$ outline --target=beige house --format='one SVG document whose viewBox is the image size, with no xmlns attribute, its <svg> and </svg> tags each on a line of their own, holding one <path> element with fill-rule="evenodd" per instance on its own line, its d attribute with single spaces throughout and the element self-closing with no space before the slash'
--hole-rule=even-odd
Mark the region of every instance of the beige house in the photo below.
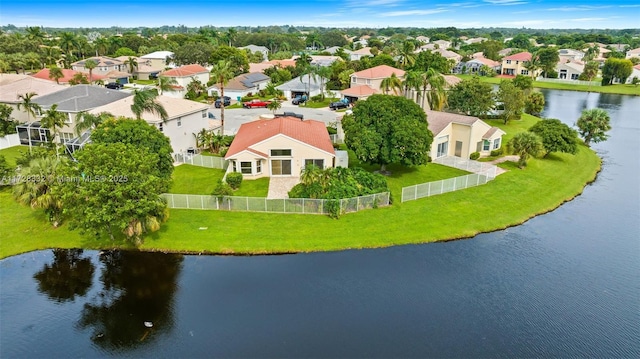
<svg viewBox="0 0 640 359">
<path fill-rule="evenodd" d="M 351 88 L 363 85 L 367 86 L 374 90 L 380 90 L 380 86 L 383 80 L 395 73 L 396 76 L 402 80 L 404 77 L 405 71 L 386 65 L 381 65 L 367 69 L 351 74 L 351 79 L 350 86 Z"/>
<path fill-rule="evenodd" d="M 144 112 L 141 117 L 152 126 L 157 127 L 165 136 L 169 138 L 174 153 L 186 153 L 188 149 L 192 149 L 196 147 L 195 137 L 194 134 L 199 132 L 203 129 L 210 129 L 217 125 L 208 119 L 208 113 L 209 105 L 193 101 L 165 96 L 158 96 L 155 100 L 164 107 L 168 115 L 168 119 L 164 122 L 156 113 Z M 133 101 L 133 95 L 120 100 L 95 108 L 89 112 L 93 114 L 98 114 L 102 112 L 107 112 L 112 114 L 117 117 L 122 116 L 130 118 L 136 117 L 131 108 Z"/>
<path fill-rule="evenodd" d="M 626 52 L 626 59 L 630 59 L 633 57 L 640 58 L 640 48 L 634 48 L 636 49 L 632 49 Z"/>
<path fill-rule="evenodd" d="M 571 62 L 558 63 L 555 69 L 558 74 L 558 78 L 561 79 L 573 80 L 577 80 L 584 70 L 584 64 L 576 62 L 571 61 Z"/>
<path fill-rule="evenodd" d="M 176 80 L 177 84 L 176 88 L 172 91 L 165 92 L 164 95 L 177 98 L 183 98 L 187 92 L 187 87 L 189 83 L 195 79 L 199 80 L 205 87 L 209 79 L 210 71 L 198 64 L 191 64 L 165 71 L 159 73 L 159 76 L 164 76 Z"/>
<path fill-rule="evenodd" d="M 28 75 L 8 74 L 0 74 L 0 103 L 8 105 L 13 109 L 11 117 L 18 122 L 23 123 L 35 119 L 31 116 L 28 116 L 24 109 L 18 110 L 17 105 L 22 102 L 17 96 L 24 95 L 30 93 L 34 93 L 38 94 L 33 99 L 35 100 L 38 96 L 42 96 L 68 88 L 53 82 L 32 77 Z"/>
<path fill-rule="evenodd" d="M 445 156 L 453 156 L 468 159 L 471 153 L 478 152 L 483 156 L 489 155 L 490 151 L 498 149 L 502 146 L 502 136 L 507 133 L 496 127 L 493 127 L 476 117 L 436 111 L 426 111 L 427 115 L 428 126 L 434 135 L 434 139 L 431 147 L 430 154 L 431 158 L 433 159 Z"/>
<path fill-rule="evenodd" d="M 359 60 L 363 58 L 364 57 L 373 57 L 373 55 L 371 52 L 371 48 L 369 47 L 364 47 L 360 49 L 355 51 L 354 51 L 349 54 L 351 62 L 352 61 Z"/>
<path fill-rule="evenodd" d="M 311 164 L 315 165 L 322 169 L 333 167 L 336 155 L 327 130 L 323 122 L 312 120 L 302 120 L 292 117 L 278 117 L 271 119 L 264 119 L 242 124 L 231 145 L 225 157 L 230 162 L 227 172 L 241 172 L 244 177 L 253 179 L 262 177 L 279 176 L 298 177 L 305 166 Z"/>
<path fill-rule="evenodd" d="M 168 67 L 176 67 L 171 63 L 167 64 L 167 59 L 173 57 L 174 53 L 170 51 L 157 51 L 152 53 L 144 55 L 139 58 L 139 63 L 142 62 L 148 66 L 154 68 L 164 69 Z"/>
<path fill-rule="evenodd" d="M 124 62 L 114 58 L 103 56 L 97 56 L 75 62 L 71 64 L 74 71 L 82 72 L 88 74 L 90 69 L 85 68 L 85 63 L 89 60 L 93 60 L 97 65 L 92 71 L 92 75 L 98 75 L 103 76 L 112 71 L 119 71 L 126 72 L 128 67 Z"/>
<path fill-rule="evenodd" d="M 530 76 L 529 71 L 524 66 L 526 62 L 531 60 L 532 54 L 528 52 L 520 52 L 503 58 L 502 61 L 501 71 L 502 75 L 506 75 L 511 76 L 521 75 Z"/>
</svg>

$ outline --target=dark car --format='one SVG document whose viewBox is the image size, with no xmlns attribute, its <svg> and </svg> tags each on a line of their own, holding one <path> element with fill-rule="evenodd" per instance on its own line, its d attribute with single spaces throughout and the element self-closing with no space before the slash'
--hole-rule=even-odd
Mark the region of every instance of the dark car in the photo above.
<svg viewBox="0 0 640 359">
<path fill-rule="evenodd" d="M 297 96 L 292 100 L 292 104 L 297 105 L 299 105 L 305 103 L 307 100 L 307 96 Z"/>
<path fill-rule="evenodd" d="M 224 96 L 224 106 L 229 106 L 231 103 L 231 98 L 227 96 Z M 220 108 L 221 106 L 221 100 L 219 97 L 215 102 L 215 106 L 216 108 Z"/>
<path fill-rule="evenodd" d="M 108 83 L 104 86 L 109 89 L 111 89 L 120 90 L 125 87 L 121 84 L 116 82 L 111 82 L 113 83 Z"/>
<path fill-rule="evenodd" d="M 333 102 L 329 104 L 329 108 L 332 110 L 347 108 L 349 107 L 349 103 L 345 102 L 339 101 L 337 102 Z"/>
</svg>

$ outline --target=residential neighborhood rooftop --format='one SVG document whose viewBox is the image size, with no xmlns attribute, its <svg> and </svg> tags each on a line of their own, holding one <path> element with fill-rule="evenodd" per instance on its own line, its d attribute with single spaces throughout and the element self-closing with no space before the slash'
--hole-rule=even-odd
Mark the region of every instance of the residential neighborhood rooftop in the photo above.
<svg viewBox="0 0 640 359">
<path fill-rule="evenodd" d="M 179 98 L 170 97 L 161 95 L 156 98 L 157 103 L 163 106 L 167 112 L 169 120 L 208 109 L 209 105 L 198 102 Z M 89 113 L 97 114 L 103 112 L 107 112 L 117 116 L 122 116 L 132 118 L 136 117 L 131 108 L 133 101 L 133 96 L 129 96 L 92 109 Z M 150 123 L 157 123 L 162 122 L 161 117 L 155 113 L 148 112 L 144 112 L 141 118 Z"/>
<path fill-rule="evenodd" d="M 77 112 L 86 111 L 127 97 L 131 97 L 131 93 L 115 90 L 108 89 L 103 87 L 90 85 L 75 85 L 53 93 L 35 98 L 34 102 L 45 109 L 49 108 L 54 104 L 58 104 L 58 111 L 67 112 Z"/>
<path fill-rule="evenodd" d="M 532 54 L 528 52 L 521 52 L 508 56 L 504 57 L 503 60 L 522 61 L 530 61 L 532 57 Z"/>
<path fill-rule="evenodd" d="M 196 75 L 197 74 L 206 73 L 210 72 L 206 68 L 198 64 L 189 64 L 191 65 L 186 65 L 162 72 L 158 75 L 170 77 L 187 77 Z"/>
<path fill-rule="evenodd" d="M 67 83 L 78 73 L 82 74 L 88 78 L 88 74 L 70 69 L 61 69 L 62 73 L 63 73 L 63 77 L 59 79 L 59 83 Z M 56 82 L 55 80 L 49 77 L 50 72 L 48 68 L 45 68 L 36 73 L 37 74 L 32 75 L 33 77 L 48 81 Z M 93 73 L 92 76 L 92 81 L 103 80 L 105 77 L 101 75 Z"/>
<path fill-rule="evenodd" d="M 37 94 L 35 98 L 62 90 L 68 87 L 46 80 L 44 80 L 26 75 L 19 77 L 14 81 L 5 81 L 7 82 L 0 81 L 0 102 L 5 103 L 19 103 L 18 96 L 33 92 Z M 5 73 L 1 78 L 0 79 L 4 78 Z"/>
<path fill-rule="evenodd" d="M 353 77 L 369 79 L 374 79 L 385 78 L 390 77 L 394 72 L 397 77 L 401 77 L 405 75 L 405 71 L 386 65 L 380 65 L 375 67 L 356 72 L 351 75 Z"/>
</svg>

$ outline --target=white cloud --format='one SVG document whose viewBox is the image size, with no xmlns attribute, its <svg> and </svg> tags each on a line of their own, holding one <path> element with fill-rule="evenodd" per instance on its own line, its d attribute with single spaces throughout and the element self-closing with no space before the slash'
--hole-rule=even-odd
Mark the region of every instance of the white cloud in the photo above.
<svg viewBox="0 0 640 359">
<path fill-rule="evenodd" d="M 581 5 L 577 6 L 567 6 L 552 8 L 546 9 L 549 11 L 567 11 L 565 12 L 574 11 L 589 11 L 607 8 L 609 8 L 612 6 L 594 6 L 584 5 Z"/>
<path fill-rule="evenodd" d="M 381 6 L 390 7 L 397 6 L 405 0 L 347 0 L 346 6 L 350 7 L 369 8 L 377 6 Z"/>
<path fill-rule="evenodd" d="M 527 4 L 528 2 L 520 0 L 483 0 L 484 2 L 489 3 L 493 5 L 509 6 L 514 5 L 518 5 Z"/>
<path fill-rule="evenodd" d="M 382 13 L 379 14 L 379 16 L 384 17 L 407 16 L 424 15 L 427 15 L 441 13 L 449 11 L 445 9 L 435 9 L 433 10 L 415 10 L 397 11 Z"/>
</svg>

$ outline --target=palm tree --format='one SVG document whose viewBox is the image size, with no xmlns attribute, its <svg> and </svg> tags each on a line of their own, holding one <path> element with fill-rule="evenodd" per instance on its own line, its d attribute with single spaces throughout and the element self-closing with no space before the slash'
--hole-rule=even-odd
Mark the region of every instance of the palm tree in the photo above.
<svg viewBox="0 0 640 359">
<path fill-rule="evenodd" d="M 421 73 L 417 71 L 407 71 L 404 78 L 403 82 L 405 97 L 409 98 L 410 90 L 414 90 L 416 93 L 416 98 L 412 100 L 414 100 L 417 104 L 418 100 L 418 96 L 422 95 L 421 90 L 422 80 Z"/>
<path fill-rule="evenodd" d="M 153 114 L 156 114 L 161 117 L 162 121 L 168 120 L 168 115 L 165 108 L 161 104 L 156 101 L 158 95 L 155 90 L 138 90 L 134 90 L 133 103 L 131 107 L 132 112 L 136 115 L 136 119 L 141 120 L 143 112 L 149 112 Z"/>
<path fill-rule="evenodd" d="M 422 74 L 422 90 L 423 88 L 422 106 L 424 109 L 424 100 L 426 96 L 430 110 L 441 111 L 447 102 L 446 83 L 444 76 L 432 68 L 431 68 Z"/>
<path fill-rule="evenodd" d="M 23 94 L 16 97 L 21 101 L 17 105 L 17 110 L 24 110 L 27 114 L 29 124 L 31 116 L 36 117 L 36 112 L 41 110 L 41 107 L 37 103 L 33 102 L 33 97 L 37 96 L 38 93 L 32 92 Z"/>
<path fill-rule="evenodd" d="M 27 34 L 27 38 L 30 40 L 36 41 L 41 44 L 44 39 L 45 35 L 46 34 L 42 31 L 41 27 L 33 26 L 35 27 L 26 27 Z"/>
<path fill-rule="evenodd" d="M 172 77 L 160 76 L 158 78 L 158 82 L 157 87 L 160 92 L 160 96 L 161 95 L 166 91 L 171 91 L 169 92 L 177 91 L 175 87 L 179 85 L 176 79 Z"/>
<path fill-rule="evenodd" d="M 67 116 L 66 114 L 61 112 L 57 111 L 58 104 L 53 104 L 50 109 L 45 112 L 45 114 L 41 120 L 41 124 L 43 128 L 51 129 L 52 135 L 51 142 L 53 142 L 56 150 L 56 157 L 59 158 L 58 146 L 55 140 L 61 128 L 64 127 Z"/>
<path fill-rule="evenodd" d="M 63 32 L 60 36 L 60 40 L 59 46 L 65 53 L 67 57 L 67 67 L 72 62 L 73 54 L 73 50 L 78 48 L 78 43 L 76 35 L 72 33 L 68 32 Z"/>
<path fill-rule="evenodd" d="M 58 62 L 61 58 L 61 54 L 59 48 L 52 46 L 42 46 L 41 49 L 41 54 L 42 58 L 44 61 L 45 66 L 50 65 L 54 65 L 58 63 Z"/>
<path fill-rule="evenodd" d="M 55 228 L 60 222 L 62 214 L 62 200 L 59 195 L 52 191 L 52 186 L 57 180 L 57 172 L 62 163 L 60 159 L 54 158 L 49 156 L 32 160 L 28 167 L 24 167 L 20 169 L 20 175 L 24 178 L 32 178 L 38 180 L 21 181 L 13 187 L 13 196 L 21 204 L 30 206 L 34 209 L 43 209 L 48 216 Z"/>
<path fill-rule="evenodd" d="M 296 66 L 298 68 L 304 68 L 310 65 L 311 61 L 313 60 L 309 54 L 303 53 L 295 60 Z"/>
<path fill-rule="evenodd" d="M 100 38 L 96 39 L 94 43 L 96 52 L 96 56 L 104 55 L 107 51 L 109 47 L 109 41 L 104 37 L 98 37 Z"/>
<path fill-rule="evenodd" d="M 267 109 L 271 110 L 274 113 L 282 107 L 280 101 L 274 100 L 275 101 L 271 101 L 267 106 Z"/>
<path fill-rule="evenodd" d="M 236 29 L 232 28 L 227 29 L 226 38 L 228 40 L 229 46 L 232 46 L 233 40 L 234 42 L 237 36 L 237 32 Z"/>
<path fill-rule="evenodd" d="M 205 91 L 205 87 L 200 80 L 195 77 L 191 77 L 191 81 L 187 86 L 187 92 L 190 93 L 194 93 L 196 99 L 198 97 Z"/>
<path fill-rule="evenodd" d="M 220 89 L 221 103 L 220 110 L 221 108 L 221 131 L 224 136 L 224 86 L 234 77 L 234 73 L 232 69 L 229 61 L 221 60 L 211 69 L 211 77 L 218 85 Z"/>
<path fill-rule="evenodd" d="M 380 88 L 385 94 L 389 94 L 387 93 L 392 90 L 395 95 L 398 95 L 398 91 L 402 91 L 402 81 L 401 79 L 397 77 L 395 73 L 392 73 L 391 76 L 386 78 L 381 81 Z"/>
<path fill-rule="evenodd" d="M 75 118 L 76 123 L 74 132 L 77 136 L 81 136 L 85 131 L 90 130 L 95 128 L 108 119 L 115 117 L 107 112 L 102 112 L 96 115 L 95 114 L 91 114 L 85 111 L 82 111 L 77 114 Z"/>
<path fill-rule="evenodd" d="M 89 70 L 89 83 L 92 83 L 92 73 L 93 69 L 97 67 L 98 63 L 94 60 L 93 59 L 89 59 L 85 61 L 84 67 L 88 70 Z"/>
<path fill-rule="evenodd" d="M 529 72 L 532 78 L 535 78 L 535 72 L 541 68 L 541 65 L 538 57 L 534 54 L 531 59 L 532 60 L 526 61 L 522 64 Z"/>
<path fill-rule="evenodd" d="M 402 46 L 399 50 L 399 58 L 398 62 L 401 68 L 405 68 L 411 66 L 415 63 L 416 56 L 414 52 L 415 50 L 415 46 L 413 42 L 409 41 L 405 41 Z"/>
<path fill-rule="evenodd" d="M 332 73 L 332 69 L 329 67 L 323 66 L 319 66 L 314 69 L 315 74 L 319 77 L 321 93 L 322 100 L 326 99 L 325 98 L 325 80 L 331 77 Z"/>
<path fill-rule="evenodd" d="M 519 168 L 525 167 L 528 159 L 532 156 L 534 157 L 543 151 L 543 147 L 541 139 L 533 132 L 524 131 L 516 134 L 509 142 L 508 145 L 512 152 L 514 154 L 519 156 L 518 164 Z"/>
<path fill-rule="evenodd" d="M 64 76 L 62 69 L 56 66 L 54 66 L 49 69 L 49 78 L 55 80 L 58 85 L 59 83 L 59 79 L 63 78 Z"/>
<path fill-rule="evenodd" d="M 129 69 L 129 71 L 133 76 L 133 73 L 137 70 L 138 64 L 136 57 L 130 56 L 129 56 L 127 60 L 123 63 L 126 65 L 128 65 Z"/>
</svg>

